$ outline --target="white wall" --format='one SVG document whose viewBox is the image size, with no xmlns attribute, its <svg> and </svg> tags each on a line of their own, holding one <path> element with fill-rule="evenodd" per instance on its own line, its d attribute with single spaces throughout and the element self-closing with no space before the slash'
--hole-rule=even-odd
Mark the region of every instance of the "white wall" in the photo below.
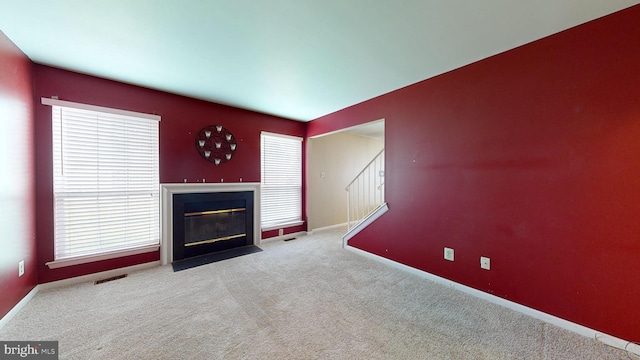
<svg viewBox="0 0 640 360">
<path fill-rule="evenodd" d="M 310 230 L 338 224 L 346 223 L 347 219 L 346 186 L 373 158 L 384 146 L 384 141 L 371 138 L 344 133 L 339 133 L 321 137 L 309 139 L 307 157 L 307 213 Z M 324 172 L 324 177 L 320 176 Z"/>
</svg>

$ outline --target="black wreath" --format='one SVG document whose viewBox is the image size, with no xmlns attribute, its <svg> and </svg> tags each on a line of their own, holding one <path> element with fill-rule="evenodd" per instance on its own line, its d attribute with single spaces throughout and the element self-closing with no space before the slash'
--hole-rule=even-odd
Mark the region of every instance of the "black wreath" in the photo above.
<svg viewBox="0 0 640 360">
<path fill-rule="evenodd" d="M 237 143 L 235 138 L 231 132 L 220 125 L 210 125 L 201 129 L 196 136 L 195 141 L 195 145 L 198 152 L 202 158 L 217 165 L 230 161 L 233 157 L 237 148 Z"/>
</svg>

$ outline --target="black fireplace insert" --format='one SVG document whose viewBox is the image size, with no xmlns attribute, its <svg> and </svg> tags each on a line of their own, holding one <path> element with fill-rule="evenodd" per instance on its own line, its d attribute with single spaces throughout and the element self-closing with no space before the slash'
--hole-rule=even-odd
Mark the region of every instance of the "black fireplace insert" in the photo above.
<svg viewBox="0 0 640 360">
<path fill-rule="evenodd" d="M 203 193 L 173 194 L 173 261 L 175 261 L 249 245 L 253 245 L 254 221 L 254 209 L 253 192 L 247 191 L 245 192 L 225 192 Z"/>
</svg>

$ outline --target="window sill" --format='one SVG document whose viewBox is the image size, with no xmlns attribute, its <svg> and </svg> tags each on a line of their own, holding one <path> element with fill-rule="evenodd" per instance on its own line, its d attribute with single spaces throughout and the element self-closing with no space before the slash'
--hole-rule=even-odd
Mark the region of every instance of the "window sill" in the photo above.
<svg viewBox="0 0 640 360">
<path fill-rule="evenodd" d="M 159 244 L 131 249 L 122 250 L 99 254 L 77 257 L 67 259 L 55 260 L 44 264 L 51 269 L 55 269 L 64 267 L 77 265 L 111 259 L 140 254 L 158 251 L 160 247 Z"/>
<path fill-rule="evenodd" d="M 265 227 L 261 227 L 261 231 L 268 231 L 273 230 L 280 229 L 297 226 L 304 224 L 304 221 L 292 221 L 294 222 L 289 222 L 285 223 L 270 225 Z"/>
</svg>

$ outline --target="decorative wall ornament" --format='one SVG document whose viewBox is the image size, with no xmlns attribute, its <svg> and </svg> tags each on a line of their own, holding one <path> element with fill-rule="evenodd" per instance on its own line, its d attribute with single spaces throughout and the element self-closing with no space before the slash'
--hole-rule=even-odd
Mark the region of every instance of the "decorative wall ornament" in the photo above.
<svg viewBox="0 0 640 360">
<path fill-rule="evenodd" d="M 197 151 L 204 159 L 217 165 L 224 163 L 232 159 L 237 148 L 237 143 L 235 138 L 232 133 L 221 125 L 210 125 L 201 129 L 197 134 L 195 139 L 195 143 Z"/>
</svg>

